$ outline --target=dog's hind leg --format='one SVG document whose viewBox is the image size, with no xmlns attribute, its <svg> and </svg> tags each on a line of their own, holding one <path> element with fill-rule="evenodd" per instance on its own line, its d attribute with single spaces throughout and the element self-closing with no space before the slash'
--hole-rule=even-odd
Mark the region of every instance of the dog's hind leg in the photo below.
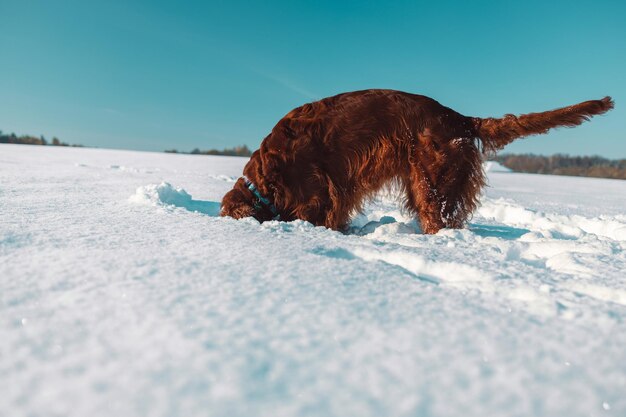
<svg viewBox="0 0 626 417">
<path fill-rule="evenodd" d="M 412 171 L 409 179 L 405 180 L 406 199 L 405 204 L 406 208 L 417 217 L 421 225 L 422 231 L 427 234 L 434 234 L 446 226 L 441 215 L 442 206 L 438 191 L 430 182 L 424 173 L 414 167 Z"/>
<path fill-rule="evenodd" d="M 460 176 L 448 181 L 440 181 L 444 178 L 449 178 L 449 173 L 439 172 L 431 178 L 416 166 L 412 171 L 410 180 L 405 185 L 407 193 L 406 204 L 409 211 L 415 213 L 420 222 L 422 231 L 427 234 L 434 234 L 443 228 L 462 228 L 476 205 L 476 196 L 480 189 L 481 181 L 476 184 L 476 179 L 470 175 Z"/>
</svg>

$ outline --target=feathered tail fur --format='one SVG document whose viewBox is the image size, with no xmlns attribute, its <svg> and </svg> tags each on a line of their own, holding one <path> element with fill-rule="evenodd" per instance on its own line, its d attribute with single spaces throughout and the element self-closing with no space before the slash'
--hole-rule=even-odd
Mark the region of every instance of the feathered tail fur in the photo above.
<svg viewBox="0 0 626 417">
<path fill-rule="evenodd" d="M 501 118 L 473 118 L 474 127 L 477 135 L 482 141 L 485 152 L 495 152 L 518 138 L 531 135 L 547 133 L 549 129 L 562 126 L 569 127 L 574 127 L 590 119 L 593 115 L 603 114 L 614 107 L 614 102 L 608 96 L 600 100 L 593 100 L 554 110 L 538 113 L 531 113 L 518 116 L 508 114 Z"/>
</svg>

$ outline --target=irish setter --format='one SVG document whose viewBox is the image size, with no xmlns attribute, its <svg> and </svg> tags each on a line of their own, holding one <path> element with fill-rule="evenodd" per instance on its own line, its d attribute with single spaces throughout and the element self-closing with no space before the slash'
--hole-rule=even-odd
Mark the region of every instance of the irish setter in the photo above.
<svg viewBox="0 0 626 417">
<path fill-rule="evenodd" d="M 240 218 L 252 216 L 261 222 L 273 219 L 288 221 L 300 219 L 336 230 L 345 230 L 352 215 L 360 210 L 364 202 L 387 184 L 395 181 L 401 188 L 407 210 L 418 217 L 424 233 L 433 234 L 443 228 L 461 228 L 477 206 L 480 190 L 486 184 L 482 166 L 483 155 L 500 149 L 517 138 L 542 133 L 559 126 L 573 127 L 595 115 L 602 114 L 614 107 L 610 96 L 546 112 L 496 118 L 466 117 L 428 97 L 398 91 L 372 89 L 341 94 L 298 107 L 281 119 L 253 154 L 244 169 L 243 176 L 223 198 L 220 215 Z"/>
</svg>

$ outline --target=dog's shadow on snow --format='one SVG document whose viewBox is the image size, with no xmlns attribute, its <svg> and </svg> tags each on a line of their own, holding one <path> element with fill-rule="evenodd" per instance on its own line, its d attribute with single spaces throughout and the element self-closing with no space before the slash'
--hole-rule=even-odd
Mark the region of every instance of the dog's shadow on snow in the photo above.
<svg viewBox="0 0 626 417">
<path fill-rule="evenodd" d="M 182 189 L 174 189 L 171 187 L 162 187 L 157 189 L 159 198 L 162 203 L 185 209 L 191 212 L 195 212 L 204 214 L 213 217 L 219 216 L 221 204 L 221 202 L 197 200 L 193 199 L 192 196 Z"/>
<path fill-rule="evenodd" d="M 494 237 L 506 240 L 514 240 L 518 239 L 525 234 L 530 232 L 530 230 L 521 228 L 517 228 L 509 226 L 498 225 L 469 224 L 469 230 L 475 234 L 482 237 Z"/>
<path fill-rule="evenodd" d="M 351 224 L 345 234 L 364 236 L 374 233 L 380 228 L 390 227 L 387 225 L 395 225 L 393 232 L 403 234 L 422 234 L 421 228 L 418 221 L 412 221 L 407 223 L 399 222 L 394 218 L 390 216 L 383 216 L 379 221 L 370 221 L 364 224 L 359 224 L 359 219 Z M 494 237 L 506 240 L 514 240 L 518 239 L 531 230 L 502 225 L 469 224 L 468 229 L 473 233 L 482 237 Z"/>
<path fill-rule="evenodd" d="M 197 200 L 190 199 L 188 200 L 180 200 L 169 203 L 177 207 L 183 208 L 189 211 L 201 213 L 213 217 L 219 216 L 221 203 L 220 202 Z"/>
</svg>

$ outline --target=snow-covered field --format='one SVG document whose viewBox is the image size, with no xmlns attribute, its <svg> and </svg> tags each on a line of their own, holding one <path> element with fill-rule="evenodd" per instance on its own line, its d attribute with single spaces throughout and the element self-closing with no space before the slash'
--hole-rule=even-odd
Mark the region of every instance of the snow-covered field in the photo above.
<svg viewBox="0 0 626 417">
<path fill-rule="evenodd" d="M 241 221 L 217 217 L 220 199 L 240 173 L 246 159 L 88 149 L 0 145 L 0 416 L 377 416 L 626 416 L 626 181 L 528 175 L 491 171 L 481 206 L 466 230 L 444 230 L 435 236 L 420 235 L 418 225 L 399 212 L 391 197 L 379 197 L 355 220 L 348 236 L 298 221 L 292 223 Z"/>
</svg>

